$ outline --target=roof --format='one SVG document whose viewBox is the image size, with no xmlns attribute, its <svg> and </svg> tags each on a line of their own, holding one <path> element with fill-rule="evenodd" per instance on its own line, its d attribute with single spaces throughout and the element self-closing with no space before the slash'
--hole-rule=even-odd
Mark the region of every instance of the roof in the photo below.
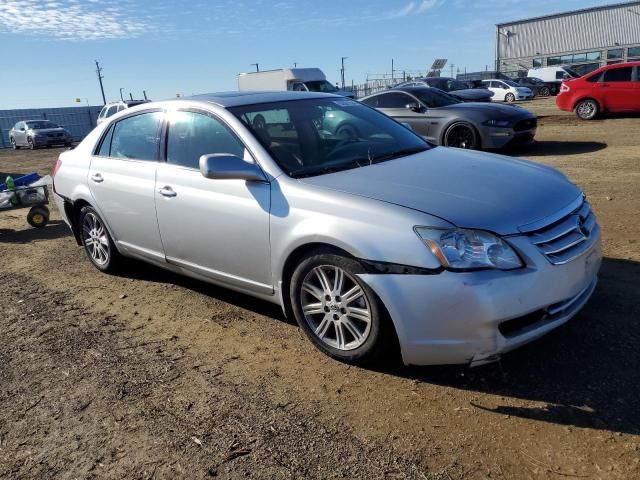
<svg viewBox="0 0 640 480">
<path fill-rule="evenodd" d="M 627 7 L 640 6 L 640 1 L 630 1 L 628 2 L 624 2 L 605 5 L 569 11 L 561 12 L 559 13 L 523 19 L 500 23 L 496 24 L 496 27 L 502 27 L 512 25 L 556 18 L 588 13 L 596 11 L 607 10 L 616 8 Z"/>
<path fill-rule="evenodd" d="M 203 94 L 180 98 L 175 100 L 187 100 L 207 102 L 215 104 L 225 108 L 282 101 L 299 100 L 317 98 L 343 98 L 342 96 L 333 94 L 310 92 L 278 91 L 237 91 L 235 92 L 227 92 Z"/>
</svg>

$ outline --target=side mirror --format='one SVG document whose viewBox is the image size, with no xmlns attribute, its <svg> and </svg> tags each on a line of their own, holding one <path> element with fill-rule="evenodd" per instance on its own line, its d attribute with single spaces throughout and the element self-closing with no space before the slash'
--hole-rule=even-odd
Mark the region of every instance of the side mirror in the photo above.
<svg viewBox="0 0 640 480">
<path fill-rule="evenodd" d="M 404 127 L 412 131 L 413 131 L 413 129 L 410 123 L 406 122 L 400 122 Z"/>
<path fill-rule="evenodd" d="M 213 179 L 239 179 L 249 181 L 266 181 L 265 176 L 256 164 L 247 162 L 238 156 L 231 154 L 224 153 L 222 154 L 212 154 L 202 155 L 199 160 L 200 173 L 206 178 Z"/>
<path fill-rule="evenodd" d="M 406 109 L 414 112 L 418 112 L 418 113 L 422 111 L 422 107 L 416 102 L 411 102 L 405 105 L 405 107 Z"/>
</svg>

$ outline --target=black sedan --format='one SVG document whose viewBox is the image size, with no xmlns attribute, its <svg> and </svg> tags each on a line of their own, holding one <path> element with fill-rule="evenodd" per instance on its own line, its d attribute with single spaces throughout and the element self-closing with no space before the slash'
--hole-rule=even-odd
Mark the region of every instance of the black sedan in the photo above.
<svg viewBox="0 0 640 480">
<path fill-rule="evenodd" d="M 465 102 L 490 102 L 494 93 L 485 88 L 469 88 L 464 82 L 448 77 L 427 77 L 425 78 L 420 78 L 401 83 L 396 87 L 431 87 L 439 89 L 445 92 L 459 100 Z"/>
<path fill-rule="evenodd" d="M 435 88 L 423 87 L 401 87 L 364 97 L 361 102 L 377 109 L 400 122 L 410 125 L 414 131 L 433 143 L 446 146 L 469 149 L 496 149 L 530 143 L 535 136 L 537 125 L 537 117 L 526 109 L 512 105 L 462 102 Z"/>
<path fill-rule="evenodd" d="M 552 95 L 556 95 L 558 92 L 559 84 L 555 82 L 545 82 L 539 78 L 533 77 L 523 77 L 515 80 L 515 82 L 524 87 L 530 88 L 533 92 L 535 97 L 546 97 Z"/>
</svg>

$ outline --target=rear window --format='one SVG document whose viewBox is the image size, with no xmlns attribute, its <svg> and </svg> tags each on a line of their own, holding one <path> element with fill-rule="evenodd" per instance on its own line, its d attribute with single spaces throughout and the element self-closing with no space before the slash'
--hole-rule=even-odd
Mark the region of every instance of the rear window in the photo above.
<svg viewBox="0 0 640 480">
<path fill-rule="evenodd" d="M 110 153 L 109 157 L 140 160 L 156 160 L 158 156 L 159 136 L 159 132 L 163 116 L 162 112 L 149 112 L 123 119 L 115 124 L 112 136 Z"/>
</svg>

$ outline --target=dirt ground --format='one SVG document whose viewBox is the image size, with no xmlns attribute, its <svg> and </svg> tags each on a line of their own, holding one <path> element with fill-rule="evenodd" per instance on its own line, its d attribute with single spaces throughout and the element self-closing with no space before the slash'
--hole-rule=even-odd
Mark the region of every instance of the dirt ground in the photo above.
<svg viewBox="0 0 640 480">
<path fill-rule="evenodd" d="M 546 337 L 505 356 L 500 363 L 472 369 L 454 367 L 363 369 L 339 364 L 315 350 L 295 325 L 285 319 L 276 306 L 134 262 L 124 275 L 107 277 L 92 267 L 54 210 L 51 225 L 39 230 L 28 227 L 23 210 L 0 213 L 0 478 L 313 478 L 518 479 L 569 478 L 640 479 L 640 118 L 611 118 L 585 123 L 555 109 L 551 98 L 526 105 L 541 116 L 536 144 L 514 154 L 560 168 L 587 193 L 603 229 L 605 258 L 596 294 L 577 317 Z M 0 173 L 49 172 L 60 150 L 0 151 Z"/>
</svg>

